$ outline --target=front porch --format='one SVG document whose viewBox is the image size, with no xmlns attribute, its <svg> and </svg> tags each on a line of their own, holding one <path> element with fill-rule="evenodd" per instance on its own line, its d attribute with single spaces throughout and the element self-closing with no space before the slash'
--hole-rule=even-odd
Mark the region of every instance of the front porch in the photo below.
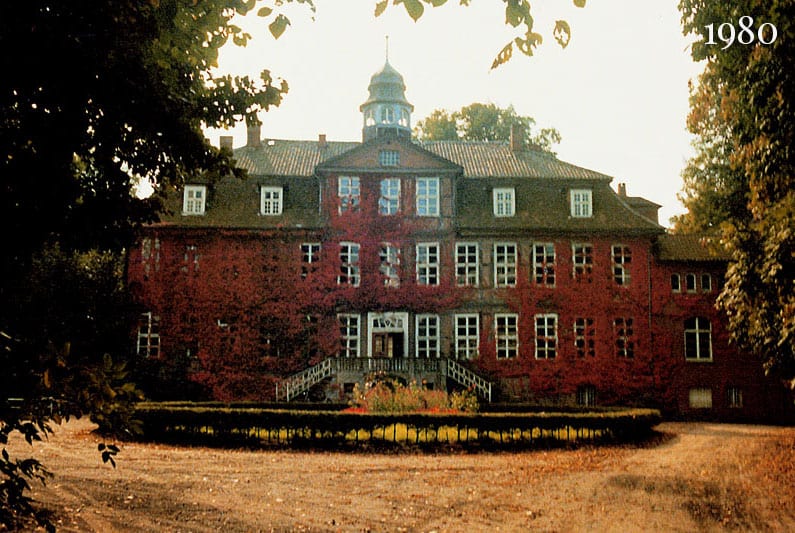
<svg viewBox="0 0 795 533">
<path fill-rule="evenodd" d="M 423 383 L 430 387 L 445 390 L 449 380 L 465 388 L 472 388 L 481 399 L 491 403 L 492 393 L 492 386 L 490 382 L 456 361 L 448 358 L 405 358 L 362 357 L 358 358 L 330 357 L 303 371 L 284 379 L 276 385 L 276 401 L 291 401 L 325 379 L 330 378 L 341 387 L 358 383 L 362 387 L 367 377 L 379 373 L 394 376 L 409 382 Z"/>
</svg>

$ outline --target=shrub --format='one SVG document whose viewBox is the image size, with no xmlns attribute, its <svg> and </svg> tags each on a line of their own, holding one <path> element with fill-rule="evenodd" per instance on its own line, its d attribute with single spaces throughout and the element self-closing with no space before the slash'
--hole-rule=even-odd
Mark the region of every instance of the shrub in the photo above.
<svg viewBox="0 0 795 533">
<path fill-rule="evenodd" d="M 354 389 L 353 398 L 350 403 L 352 411 L 378 413 L 442 412 L 477 412 L 478 408 L 477 396 L 472 391 L 454 392 L 451 396 L 443 391 L 426 389 L 415 382 L 405 385 L 394 379 L 385 379 L 368 382 L 363 391 L 357 384 Z"/>
</svg>

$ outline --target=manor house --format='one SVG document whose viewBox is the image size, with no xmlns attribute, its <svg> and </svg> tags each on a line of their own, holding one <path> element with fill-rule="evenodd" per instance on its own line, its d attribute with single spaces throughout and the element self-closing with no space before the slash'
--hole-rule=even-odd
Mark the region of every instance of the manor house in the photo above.
<svg viewBox="0 0 795 533">
<path fill-rule="evenodd" d="M 370 80 L 369 95 L 361 106 L 362 142 L 262 139 L 259 127 L 249 127 L 246 146 L 234 147 L 230 136 L 221 139 L 247 178 L 197 176 L 166 198 L 168 211 L 159 222 L 146 226 L 129 254 L 129 283 L 142 312 L 135 339 L 137 355 L 169 365 L 177 365 L 218 399 L 296 400 L 308 396 L 340 400 L 356 385 L 381 374 L 438 388 L 473 388 L 484 401 L 595 405 L 643 405 L 662 408 L 668 414 L 730 419 L 777 417 L 792 407 L 781 383 L 765 377 L 759 360 L 729 344 L 726 316 L 714 307 L 728 260 L 695 237 L 671 235 L 657 221 L 658 204 L 629 194 L 622 183 L 613 189 L 610 176 L 561 161 L 552 154 L 523 144 L 518 133 L 507 142 L 419 141 L 412 139 L 412 112 L 402 76 L 388 62 Z"/>
</svg>

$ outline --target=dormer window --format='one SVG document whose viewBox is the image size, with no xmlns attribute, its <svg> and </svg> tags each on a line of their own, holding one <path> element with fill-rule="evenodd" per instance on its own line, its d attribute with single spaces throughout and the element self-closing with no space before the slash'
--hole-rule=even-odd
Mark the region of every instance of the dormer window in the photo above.
<svg viewBox="0 0 795 533">
<path fill-rule="evenodd" d="M 570 191 L 571 212 L 571 216 L 575 218 L 587 218 L 591 217 L 593 212 L 592 205 L 592 190 L 588 189 L 574 189 Z"/>
<path fill-rule="evenodd" d="M 515 192 L 513 188 L 495 188 L 493 191 L 493 212 L 495 217 L 510 217 L 514 216 L 515 210 Z"/>
<path fill-rule="evenodd" d="M 206 203 L 206 185 L 186 185 L 183 192 L 183 215 L 202 215 L 205 213 Z"/>
<path fill-rule="evenodd" d="M 382 166 L 399 166 L 400 162 L 400 152 L 393 150 L 381 150 L 379 153 L 379 164 Z"/>
<path fill-rule="evenodd" d="M 271 216 L 276 215 L 281 215 L 283 208 L 283 187 L 262 187 L 260 191 L 261 193 L 261 204 L 260 213 L 263 215 L 267 215 Z"/>
</svg>

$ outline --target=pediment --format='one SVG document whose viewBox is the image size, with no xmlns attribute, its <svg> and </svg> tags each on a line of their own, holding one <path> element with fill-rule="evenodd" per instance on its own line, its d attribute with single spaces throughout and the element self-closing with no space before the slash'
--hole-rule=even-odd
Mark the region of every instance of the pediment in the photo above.
<svg viewBox="0 0 795 533">
<path fill-rule="evenodd" d="M 395 138 L 388 139 L 375 139 L 364 143 L 344 153 L 325 161 L 317 166 L 317 173 L 330 173 L 349 172 L 358 174 L 379 173 L 397 174 L 433 171 L 437 173 L 459 174 L 463 172 L 462 167 L 409 141 Z M 398 164 L 383 163 L 382 152 L 391 152 L 397 154 Z"/>
</svg>

